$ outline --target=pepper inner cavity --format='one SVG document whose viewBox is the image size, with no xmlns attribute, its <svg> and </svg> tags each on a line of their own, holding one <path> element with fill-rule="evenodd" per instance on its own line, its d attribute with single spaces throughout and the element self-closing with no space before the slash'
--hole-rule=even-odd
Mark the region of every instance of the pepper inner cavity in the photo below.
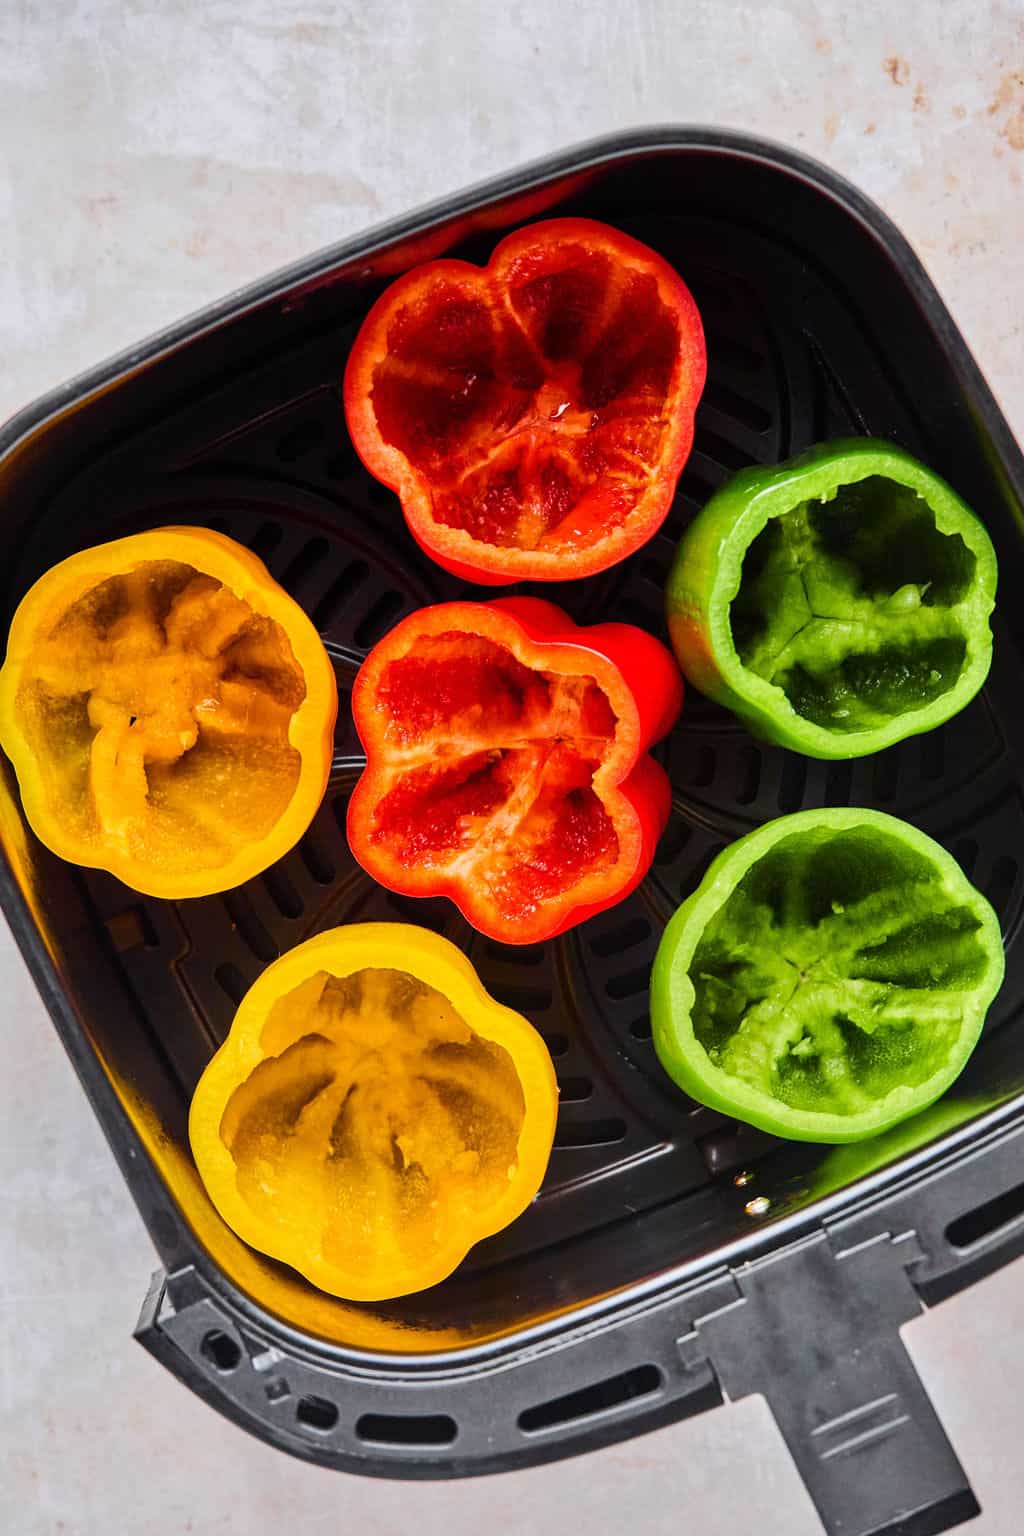
<svg viewBox="0 0 1024 1536">
<path fill-rule="evenodd" d="M 379 1266 L 390 1255 L 408 1263 L 479 1225 L 480 1212 L 500 1199 L 517 1173 L 518 1140 L 526 1113 L 522 1085 L 509 1052 L 477 1034 L 439 991 L 400 970 L 367 968 L 343 978 L 319 971 L 272 1005 L 260 1035 L 265 1058 L 230 1097 L 219 1132 L 235 1163 L 238 1191 L 262 1220 L 349 1269 L 363 1262 Z"/>
<path fill-rule="evenodd" d="M 970 592 L 976 560 L 959 534 L 941 534 L 926 500 L 910 488 L 878 475 L 838 487 L 831 499 L 806 501 L 769 521 L 746 552 L 739 590 L 731 605 L 730 619 L 736 651 L 745 668 L 781 688 L 798 714 L 832 731 L 845 732 L 877 728 L 903 712 L 928 705 L 956 685 L 966 661 L 965 627 L 958 609 Z"/>
<path fill-rule="evenodd" d="M 715 1067 L 797 1110 L 847 1115 L 868 1110 L 892 1091 L 925 1083 L 944 1064 L 960 1033 L 965 994 L 984 974 L 986 959 L 975 914 L 947 894 L 939 875 L 924 857 L 875 829 L 817 830 L 784 838 L 748 871 L 705 929 L 688 970 L 695 994 L 692 1017 L 695 1036 Z"/>
<path fill-rule="evenodd" d="M 17 703 L 50 792 L 79 836 L 124 842 L 136 853 L 157 856 L 166 864 L 213 862 L 243 834 L 258 835 L 273 825 L 289 801 L 299 774 L 298 753 L 288 744 L 289 721 L 305 696 L 305 683 L 284 630 L 211 577 L 180 561 L 145 561 L 130 572 L 104 579 L 77 600 L 37 645 Z M 180 834 L 202 832 L 185 845 Z"/>
<path fill-rule="evenodd" d="M 523 665 L 504 647 L 481 636 L 454 632 L 417 639 L 407 654 L 387 664 L 379 691 L 387 717 L 384 755 L 392 774 L 392 785 L 376 804 L 372 841 L 388 847 L 398 862 L 474 876 L 503 915 L 515 919 L 536 910 L 542 902 L 566 893 L 584 877 L 613 866 L 618 856 L 618 836 L 592 781 L 615 738 L 617 720 L 607 695 L 592 676 L 542 672 Z"/>
<path fill-rule="evenodd" d="M 627 520 L 653 480 L 671 420 L 666 408 L 679 348 L 678 324 L 650 274 L 622 271 L 605 255 L 568 244 L 521 262 L 509 276 L 506 303 L 503 285 L 446 279 L 406 302 L 392 320 L 385 354 L 374 370 L 372 396 L 377 425 L 385 442 L 399 449 L 428 482 L 434 520 L 493 546 L 553 552 L 589 547 Z"/>
</svg>

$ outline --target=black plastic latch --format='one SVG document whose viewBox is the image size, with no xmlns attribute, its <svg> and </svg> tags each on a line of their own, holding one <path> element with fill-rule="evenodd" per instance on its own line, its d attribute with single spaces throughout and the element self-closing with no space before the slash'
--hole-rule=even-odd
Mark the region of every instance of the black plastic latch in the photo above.
<svg viewBox="0 0 1024 1536">
<path fill-rule="evenodd" d="M 895 1239 L 888 1232 L 844 1249 L 841 1234 L 822 1232 L 795 1246 L 733 1272 L 731 1297 L 720 1286 L 707 1298 L 712 1308 L 699 1315 L 695 1307 L 692 1330 L 679 1343 L 685 1361 L 709 1360 L 725 1395 L 733 1400 L 758 1392 L 765 1396 L 827 1530 L 835 1536 L 933 1536 L 977 1515 L 981 1509 L 899 1336 L 899 1327 L 924 1310 L 906 1270 L 921 1254 L 912 1233 Z"/>
</svg>

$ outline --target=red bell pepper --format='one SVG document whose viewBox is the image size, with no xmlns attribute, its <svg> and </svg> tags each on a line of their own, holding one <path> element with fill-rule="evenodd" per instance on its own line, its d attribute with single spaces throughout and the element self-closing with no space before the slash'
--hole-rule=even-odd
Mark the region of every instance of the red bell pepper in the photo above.
<svg viewBox="0 0 1024 1536">
<path fill-rule="evenodd" d="M 670 781 L 647 749 L 672 728 L 682 706 L 682 678 L 668 650 L 650 634 L 618 622 L 579 629 L 559 607 L 537 598 L 510 598 L 487 603 L 452 602 L 410 614 L 369 653 L 351 693 L 353 716 L 368 762 L 350 800 L 347 828 L 353 856 L 385 887 L 410 896 L 447 895 L 478 930 L 505 943 L 532 943 L 552 937 L 623 899 L 647 873 L 670 810 Z"/>
<path fill-rule="evenodd" d="M 650 539 L 663 522 L 692 444 L 694 412 L 706 377 L 706 353 L 700 316 L 686 284 L 660 255 L 615 229 L 583 219 L 558 219 L 525 226 L 499 243 L 485 269 L 454 258 L 432 261 L 413 269 L 388 288 L 364 321 L 349 356 L 344 385 L 345 413 L 353 444 L 370 473 L 397 492 L 411 533 L 433 560 L 463 578 L 491 585 L 519 579 L 554 580 L 591 575 L 620 561 Z"/>
</svg>

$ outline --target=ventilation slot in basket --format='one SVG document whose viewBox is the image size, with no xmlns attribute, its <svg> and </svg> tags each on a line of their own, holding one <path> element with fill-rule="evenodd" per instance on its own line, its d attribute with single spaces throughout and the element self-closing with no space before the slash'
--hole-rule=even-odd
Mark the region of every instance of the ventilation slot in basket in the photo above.
<svg viewBox="0 0 1024 1536">
<path fill-rule="evenodd" d="M 737 803 L 744 806 L 752 804 L 756 799 L 760 786 L 762 764 L 761 753 L 753 746 L 741 747 L 738 757 L 739 779 L 736 792 Z"/>
<path fill-rule="evenodd" d="M 788 753 L 783 757 L 781 777 L 778 795 L 778 809 L 783 814 L 789 814 L 801 810 L 807 781 L 807 768 L 806 761 L 795 753 Z"/>
<path fill-rule="evenodd" d="M 492 982 L 491 990 L 496 999 L 508 1007 L 528 1016 L 545 1012 L 551 1007 L 553 999 L 551 990 L 548 988 Z"/>
<path fill-rule="evenodd" d="M 281 579 L 281 583 L 294 597 L 306 580 L 325 558 L 329 551 L 329 545 L 325 538 L 319 536 L 308 540 L 287 567 Z"/>
<path fill-rule="evenodd" d="M 312 836 L 308 835 L 297 844 L 300 858 L 311 878 L 320 885 L 328 885 L 334 880 L 335 872 L 333 864 L 319 843 Z"/>
<path fill-rule="evenodd" d="M 1003 854 L 995 860 L 985 888 L 985 892 L 1004 929 L 1007 927 L 1010 900 L 1017 880 L 1018 866 L 1016 860 L 1009 855 Z"/>
<path fill-rule="evenodd" d="M 611 1145 L 625 1140 L 627 1129 L 626 1122 L 617 1116 L 580 1122 L 558 1123 L 553 1142 L 554 1148 L 571 1149 Z"/>
<path fill-rule="evenodd" d="M 262 879 L 265 887 L 279 913 L 286 918 L 294 919 L 301 915 L 303 908 L 302 900 L 288 876 L 279 868 L 271 868 L 264 872 Z"/>
<path fill-rule="evenodd" d="M 567 1034 L 555 1032 L 545 1032 L 542 1037 L 552 1058 L 556 1059 L 566 1054 L 569 1046 Z"/>
<path fill-rule="evenodd" d="M 214 971 L 214 978 L 228 998 L 237 1006 L 245 995 L 248 989 L 248 984 L 245 978 L 235 965 L 229 962 L 224 962 L 216 967 Z"/>
<path fill-rule="evenodd" d="M 279 523 L 267 521 L 263 523 L 249 541 L 249 547 L 251 551 L 264 561 L 269 560 L 280 543 L 282 536 L 282 529 Z"/>
<path fill-rule="evenodd" d="M 457 1434 L 457 1424 L 449 1415 L 389 1415 L 366 1413 L 359 1418 L 355 1427 L 357 1437 L 364 1442 L 397 1446 L 439 1446 L 453 1443 Z"/>
<path fill-rule="evenodd" d="M 605 985 L 605 990 L 609 998 L 617 1001 L 633 997 L 648 990 L 650 975 L 650 966 L 636 968 L 621 975 L 609 978 Z"/>
<path fill-rule="evenodd" d="M 123 954 L 140 947 L 153 948 L 158 947 L 159 940 L 151 918 L 145 907 L 140 904 L 126 909 L 106 920 L 106 928 L 117 952 Z"/>
<path fill-rule="evenodd" d="M 681 818 L 671 820 L 665 833 L 659 842 L 655 857 L 655 863 L 660 867 L 670 867 L 680 855 L 692 836 L 693 828 Z"/>
<path fill-rule="evenodd" d="M 318 630 L 323 631 L 342 613 L 345 607 L 369 575 L 369 568 L 363 560 L 351 562 L 335 579 L 317 603 L 311 615 L 313 623 Z"/>
<path fill-rule="evenodd" d="M 651 931 L 651 924 L 643 918 L 634 918 L 618 926 L 610 931 L 600 932 L 590 939 L 590 949 L 597 958 L 609 958 L 633 947 L 650 937 Z"/>
<path fill-rule="evenodd" d="M 316 1395 L 308 1395 L 299 1399 L 296 1408 L 296 1418 L 303 1425 L 321 1433 L 327 1433 L 335 1427 L 339 1418 L 339 1409 L 332 1402 Z"/>
<path fill-rule="evenodd" d="M 279 953 L 278 948 L 241 890 L 224 893 L 222 899 L 232 924 L 243 941 L 256 958 L 266 963 L 276 959 Z"/>
<path fill-rule="evenodd" d="M 559 1088 L 560 1104 L 565 1104 L 585 1102 L 593 1096 L 593 1082 L 585 1076 L 573 1076 L 559 1079 Z"/>
<path fill-rule="evenodd" d="M 661 1371 L 654 1364 L 644 1364 L 576 1391 L 523 1411 L 518 1418 L 519 1428 L 528 1435 L 589 1418 L 640 1398 L 654 1395 L 661 1390 L 663 1379 Z"/>
<path fill-rule="evenodd" d="M 954 1249 L 961 1252 L 967 1251 L 1000 1229 L 1012 1225 L 1024 1214 L 1024 1184 L 1020 1184 L 956 1219 L 947 1226 L 945 1234 L 947 1240 Z"/>
<path fill-rule="evenodd" d="M 361 620 L 354 632 L 354 639 L 357 646 L 362 649 L 370 649 L 390 629 L 405 604 L 405 598 L 398 591 L 390 590 L 379 597 L 369 611 Z"/>
</svg>

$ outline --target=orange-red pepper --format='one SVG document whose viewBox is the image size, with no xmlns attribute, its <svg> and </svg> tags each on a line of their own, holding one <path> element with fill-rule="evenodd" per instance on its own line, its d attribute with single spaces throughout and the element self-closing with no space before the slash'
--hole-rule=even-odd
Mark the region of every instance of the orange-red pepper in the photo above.
<svg viewBox="0 0 1024 1536">
<path fill-rule="evenodd" d="M 367 765 L 348 806 L 348 837 L 355 858 L 385 887 L 410 895 L 448 895 L 477 929 L 509 944 L 548 939 L 624 898 L 646 874 L 670 809 L 670 783 L 647 749 L 672 727 L 682 703 L 682 680 L 670 654 L 655 638 L 630 625 L 612 623 L 580 629 L 555 604 L 520 597 L 487 603 L 449 603 L 410 614 L 373 649 L 357 676 L 352 695 L 353 718 L 367 754 Z"/>
<path fill-rule="evenodd" d="M 345 413 L 353 445 L 371 473 L 398 493 L 411 533 L 434 560 L 460 576 L 489 585 L 521 579 L 557 580 L 594 574 L 621 560 L 649 540 L 664 520 L 692 444 L 694 415 L 707 372 L 703 330 L 695 303 L 683 280 L 660 255 L 620 231 L 594 221 L 566 218 L 530 224 L 501 240 L 485 269 L 451 258 L 424 263 L 393 283 L 370 312 L 351 350 L 344 382 Z"/>
</svg>

